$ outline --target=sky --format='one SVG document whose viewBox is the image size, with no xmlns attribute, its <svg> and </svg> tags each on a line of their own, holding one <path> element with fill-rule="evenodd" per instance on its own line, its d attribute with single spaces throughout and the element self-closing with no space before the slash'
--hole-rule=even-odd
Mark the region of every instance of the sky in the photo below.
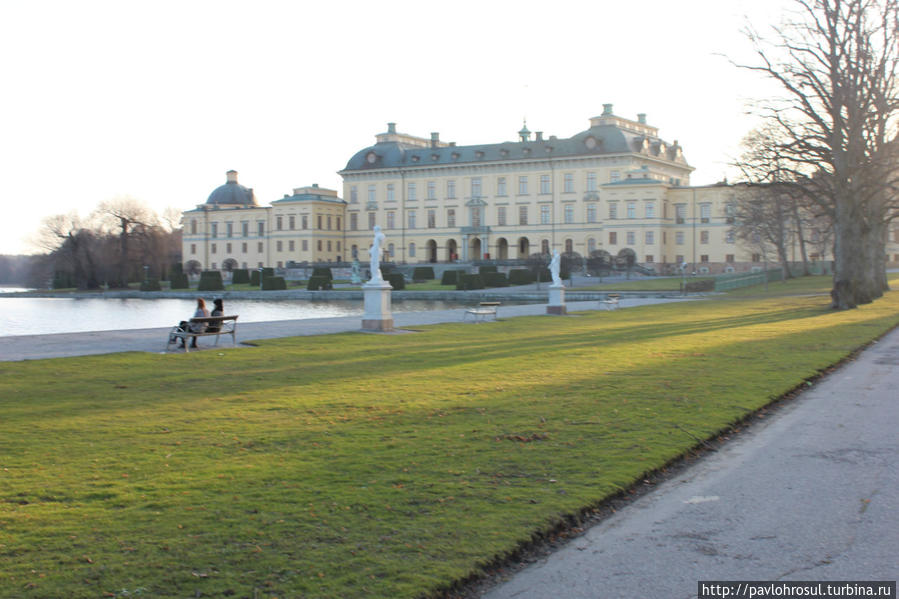
<svg viewBox="0 0 899 599">
<path fill-rule="evenodd" d="M 762 31 L 780 21 L 789 0 L 632 0 L 626 3 L 598 0 L 421 2 L 165 0 L 32 0 L 0 2 L 0 167 L 3 193 L 0 217 L 0 254 L 40 252 L 34 241 L 45 217 L 75 211 L 86 217 L 104 200 L 133 197 L 160 213 L 171 206 L 180 211 L 202 204 L 232 168 L 263 205 L 310 184 L 343 191 L 338 171 L 392 121 L 400 132 L 425 137 L 439 131 L 441 140 L 464 145 L 513 141 L 525 118 L 529 130 L 566 138 L 586 129 L 609 102 L 617 115 L 633 119 L 642 112 L 665 140 L 679 142 L 694 170 L 692 184 L 712 184 L 734 174 L 728 165 L 739 155 L 739 141 L 758 123 L 751 106 L 778 92 L 769 82 L 730 63 L 751 61 L 752 47 L 741 31 L 749 24 Z"/>
</svg>

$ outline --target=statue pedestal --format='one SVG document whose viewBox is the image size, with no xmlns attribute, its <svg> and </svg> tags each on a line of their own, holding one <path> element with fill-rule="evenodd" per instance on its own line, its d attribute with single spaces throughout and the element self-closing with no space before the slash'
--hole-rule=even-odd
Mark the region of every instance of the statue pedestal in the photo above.
<svg viewBox="0 0 899 599">
<path fill-rule="evenodd" d="M 547 306 L 546 313 L 553 315 L 562 315 L 567 313 L 567 309 L 565 303 L 565 288 L 561 285 L 549 285 L 549 303 Z"/>
<path fill-rule="evenodd" d="M 362 329 L 373 331 L 393 331 L 393 319 L 391 309 L 391 294 L 392 288 L 387 281 L 370 281 L 363 285 L 364 303 L 364 314 L 362 322 Z"/>
</svg>

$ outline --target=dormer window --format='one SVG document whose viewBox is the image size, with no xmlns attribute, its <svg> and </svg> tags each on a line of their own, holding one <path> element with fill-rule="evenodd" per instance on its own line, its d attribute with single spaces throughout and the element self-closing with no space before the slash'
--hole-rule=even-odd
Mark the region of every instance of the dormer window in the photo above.
<svg viewBox="0 0 899 599">
<path fill-rule="evenodd" d="M 431 156 L 432 161 L 437 161 L 439 158 L 439 154 L 435 153 L 434 152 Z"/>
<path fill-rule="evenodd" d="M 369 152 L 368 152 L 365 159 L 368 164 L 373 164 L 377 161 L 378 157 L 376 153 L 372 151 L 371 151 Z"/>
<path fill-rule="evenodd" d="M 484 157 L 484 152 L 482 151 L 476 151 L 476 158 L 481 159 Z"/>
<path fill-rule="evenodd" d="M 416 162 L 415 163 L 419 162 L 420 158 L 418 155 L 413 155 L 411 158 L 412 162 Z"/>
</svg>

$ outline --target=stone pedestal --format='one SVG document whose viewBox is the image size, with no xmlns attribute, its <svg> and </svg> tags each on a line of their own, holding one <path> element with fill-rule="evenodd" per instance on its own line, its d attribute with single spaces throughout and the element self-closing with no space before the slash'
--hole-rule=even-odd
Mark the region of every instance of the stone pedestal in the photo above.
<svg viewBox="0 0 899 599">
<path fill-rule="evenodd" d="M 560 315 L 567 313 L 567 308 L 565 304 L 565 288 L 561 285 L 549 285 L 549 303 L 546 312 L 547 314 Z"/>
<path fill-rule="evenodd" d="M 387 281 L 370 281 L 362 286 L 364 297 L 364 313 L 362 323 L 362 330 L 381 331 L 393 331 L 393 320 L 391 308 L 391 294 L 392 288 Z"/>
</svg>

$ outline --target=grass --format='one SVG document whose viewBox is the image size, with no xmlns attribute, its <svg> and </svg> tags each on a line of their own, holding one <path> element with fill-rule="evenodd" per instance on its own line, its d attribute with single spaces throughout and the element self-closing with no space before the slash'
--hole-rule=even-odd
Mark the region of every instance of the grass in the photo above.
<svg viewBox="0 0 899 599">
<path fill-rule="evenodd" d="M 679 291 L 682 283 L 682 279 L 678 277 L 661 277 L 627 281 L 613 281 L 606 283 L 598 283 L 594 285 L 584 286 L 578 285 L 575 289 L 582 291 L 592 290 L 601 291 Z M 690 277 L 686 281 L 714 280 L 714 278 L 706 277 Z"/>
<path fill-rule="evenodd" d="M 636 480 L 823 370 L 899 322 L 899 293 L 853 311 L 831 312 L 824 297 L 782 297 L 776 293 L 559 317 L 530 317 L 477 325 L 452 324 L 424 327 L 417 333 L 389 335 L 350 334 L 259 341 L 259 347 L 175 355 L 123 354 L 0 364 L 0 559 L 1 597 L 228 597 L 419 597 L 436 593 L 578 511 L 630 486 Z"/>
</svg>

